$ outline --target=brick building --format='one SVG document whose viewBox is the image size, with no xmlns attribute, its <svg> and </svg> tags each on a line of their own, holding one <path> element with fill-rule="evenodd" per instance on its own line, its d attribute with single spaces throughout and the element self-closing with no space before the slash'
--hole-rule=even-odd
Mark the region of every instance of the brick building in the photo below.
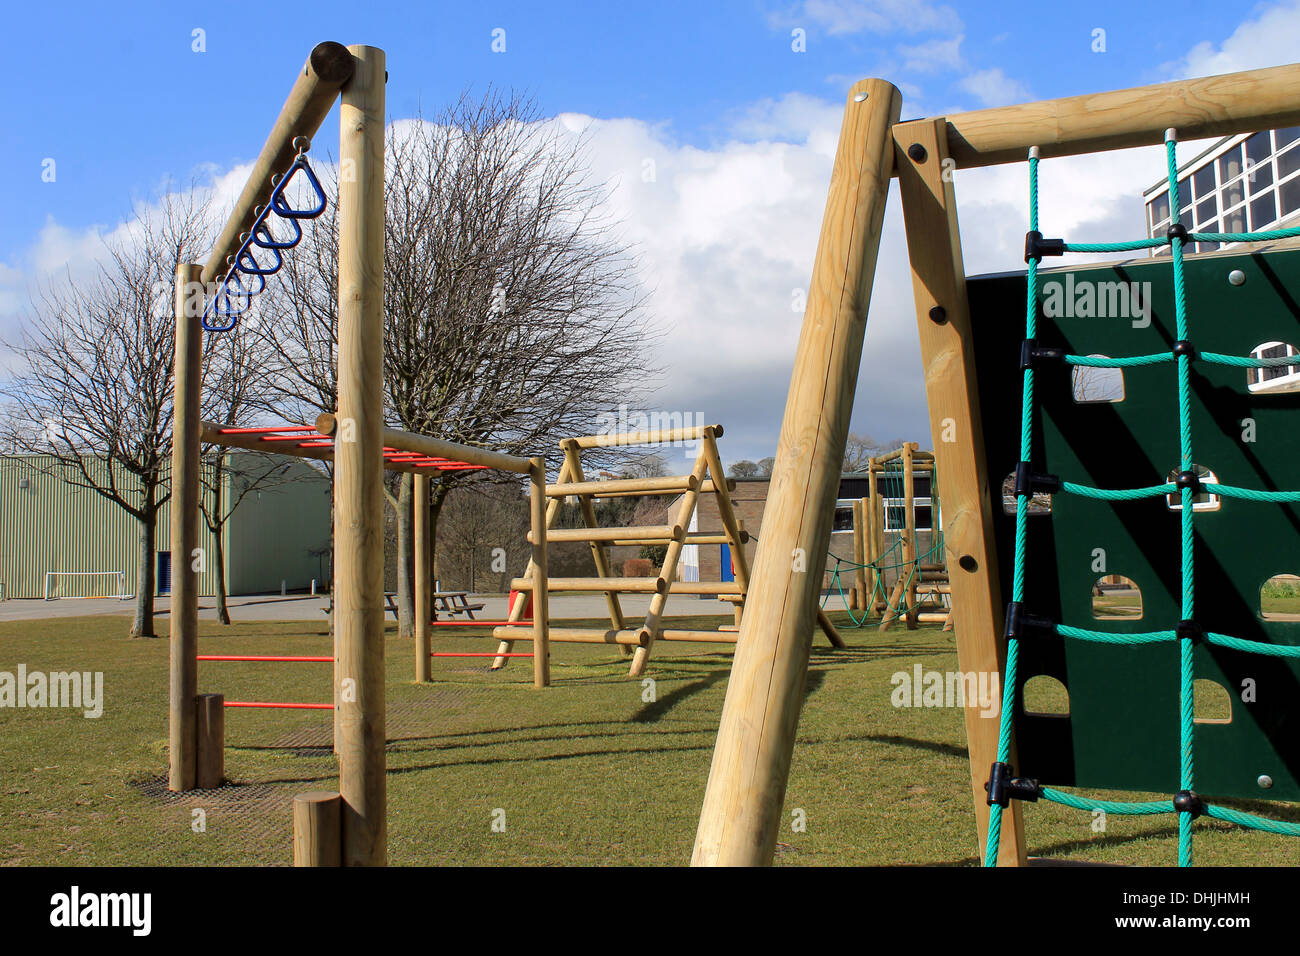
<svg viewBox="0 0 1300 956">
<path fill-rule="evenodd" d="M 853 555 L 853 504 L 856 499 L 868 497 L 869 481 L 865 473 L 847 473 L 841 476 L 836 511 L 829 549 L 831 553 L 851 563 Z M 752 568 L 758 540 L 761 536 L 762 519 L 770 484 L 769 478 L 739 479 L 731 498 L 738 519 L 752 537 L 744 548 Z M 703 545 L 686 548 L 683 555 L 683 579 L 691 580 L 689 568 L 697 567 L 699 581 L 723 581 L 725 545 Z M 932 520 L 931 473 L 918 471 L 914 474 L 918 548 L 924 553 L 933 545 Z M 702 495 L 692 530 L 721 532 L 722 526 L 714 495 Z M 882 506 L 887 544 L 904 527 L 905 517 L 902 500 L 887 497 L 887 491 L 881 490 L 886 496 Z M 831 580 L 828 569 L 823 586 L 830 586 Z M 828 560 L 828 568 L 833 568 L 834 562 Z M 729 560 L 725 569 L 730 575 Z"/>
</svg>

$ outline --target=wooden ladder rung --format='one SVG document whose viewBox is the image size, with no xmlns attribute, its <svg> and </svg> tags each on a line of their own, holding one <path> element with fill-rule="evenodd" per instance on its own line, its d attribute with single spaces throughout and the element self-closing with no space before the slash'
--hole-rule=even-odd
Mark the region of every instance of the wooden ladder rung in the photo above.
<svg viewBox="0 0 1300 956">
<path fill-rule="evenodd" d="M 633 578 L 605 577 L 591 578 L 547 578 L 547 589 L 552 592 L 575 591 L 608 592 L 613 593 L 655 593 L 664 589 L 662 579 L 655 577 Z M 510 586 L 512 590 L 529 591 L 533 589 L 532 578 L 517 578 L 512 580 Z"/>
<path fill-rule="evenodd" d="M 578 542 L 583 541 L 618 542 L 625 538 L 643 540 L 650 542 L 668 542 L 682 539 L 685 530 L 679 526 L 669 525 L 656 526 L 576 528 L 551 528 L 546 531 L 547 542 Z M 528 541 L 532 543 L 531 531 L 528 535 Z"/>
<path fill-rule="evenodd" d="M 546 486 L 547 497 L 566 497 L 583 495 L 601 496 L 679 494 L 697 487 L 699 482 L 693 475 L 628 479 L 595 480 L 575 482 L 563 482 Z"/>
<path fill-rule="evenodd" d="M 572 627 L 557 627 L 553 625 L 548 628 L 548 641 L 559 643 L 580 643 L 626 645 L 635 646 L 640 645 L 640 636 L 638 631 Z M 503 625 L 493 628 L 493 638 L 497 640 L 516 641 L 533 639 L 533 630 L 531 626 L 515 625 Z"/>
</svg>

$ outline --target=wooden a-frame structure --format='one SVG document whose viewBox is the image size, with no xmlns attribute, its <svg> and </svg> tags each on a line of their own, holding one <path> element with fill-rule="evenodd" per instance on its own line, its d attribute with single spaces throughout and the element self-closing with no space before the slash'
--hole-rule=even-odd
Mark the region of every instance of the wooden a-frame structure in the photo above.
<svg viewBox="0 0 1300 956">
<path fill-rule="evenodd" d="M 1157 144 L 1172 127 L 1184 141 L 1300 124 L 1299 67 L 1292 65 L 899 123 L 902 94 L 884 79 L 863 79 L 849 91 L 780 438 L 763 533 L 751 578 L 751 595 L 731 673 L 693 854 L 695 865 L 757 865 L 772 861 L 802 699 L 820 577 L 803 572 L 791 555 L 825 552 L 837 493 L 890 180 L 899 179 L 931 425 L 940 486 L 959 665 L 963 671 L 1002 673 L 1005 653 L 1002 598 L 993 534 L 995 490 L 989 485 L 952 170 L 1025 161 L 1032 146 L 1045 158 Z M 979 859 L 983 859 L 989 814 L 984 786 L 997 751 L 999 721 L 965 708 Z M 1014 800 L 1002 815 L 999 865 L 1026 863 L 1022 809 Z"/>
<path fill-rule="evenodd" d="M 510 587 L 518 593 L 509 612 L 508 622 L 522 621 L 528 598 L 544 582 L 546 592 L 604 592 L 610 628 L 549 626 L 548 641 L 617 644 L 631 655 L 629 676 L 643 675 L 656 640 L 734 644 L 740 630 L 751 574 L 744 546 L 751 538 L 737 517 L 730 496 L 736 481 L 725 476 L 717 442 L 724 428 L 717 424 L 664 430 L 613 433 L 564 439 L 560 444 L 564 458 L 555 483 L 546 485 L 547 504 L 544 523 L 546 544 L 584 542 L 589 544 L 597 576 L 578 578 L 536 577 L 532 564 Z M 692 467 L 686 475 L 588 481 L 582 464 L 582 451 L 596 448 L 665 445 L 699 447 Z M 597 499 L 630 496 L 671 496 L 676 499 L 671 524 L 659 526 L 619 527 L 599 526 L 595 503 Z M 672 628 L 666 617 L 667 602 L 671 594 L 713 595 L 734 605 L 734 623 L 711 630 Z M 687 545 L 729 545 L 735 580 L 710 582 L 680 580 L 682 551 Z M 622 577 L 615 573 L 607 548 L 630 545 L 666 545 L 663 567 L 652 577 Z M 494 636 L 501 641 L 492 669 L 504 668 L 515 640 L 532 640 L 532 625 L 509 623 L 494 628 Z M 702 497 L 713 495 L 723 529 L 719 532 L 689 530 Z M 629 624 L 620 594 L 650 594 L 649 610 L 637 626 Z M 585 528 L 555 528 L 561 502 L 569 498 L 578 502 Z M 820 609 L 817 617 L 833 646 L 845 646 Z"/>
</svg>

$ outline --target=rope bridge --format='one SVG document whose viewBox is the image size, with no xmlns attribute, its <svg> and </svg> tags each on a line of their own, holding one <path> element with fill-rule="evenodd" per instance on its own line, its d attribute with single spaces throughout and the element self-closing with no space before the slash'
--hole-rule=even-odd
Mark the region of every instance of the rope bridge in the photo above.
<svg viewBox="0 0 1300 956">
<path fill-rule="evenodd" d="M 1194 464 L 1191 419 L 1191 368 L 1194 361 L 1249 368 L 1295 364 L 1296 357 L 1256 358 L 1197 351 L 1189 336 L 1183 250 L 1188 241 L 1219 242 L 1269 241 L 1300 236 L 1300 228 L 1244 233 L 1192 233 L 1180 221 L 1175 130 L 1168 130 L 1165 142 L 1172 224 L 1165 237 L 1113 243 L 1073 243 L 1041 237 L 1038 220 L 1038 149 L 1029 150 L 1029 231 L 1026 238 L 1027 283 L 1025 333 L 1020 362 L 1023 373 L 1020 456 L 1014 475 L 1016 510 L 1012 599 L 1007 610 L 1004 685 L 997 756 L 987 786 L 990 809 L 985 866 L 996 866 L 1000 840 L 1002 811 L 1011 799 L 1046 800 L 1083 810 L 1129 815 L 1177 813 L 1179 824 L 1179 866 L 1193 864 L 1193 822 L 1202 815 L 1247 827 L 1285 835 L 1300 836 L 1300 824 L 1279 821 L 1207 803 L 1195 791 L 1193 648 L 1198 642 L 1267 656 L 1300 658 L 1300 646 L 1266 644 L 1203 630 L 1195 618 L 1194 505 L 1198 494 L 1282 504 L 1300 502 L 1300 491 L 1260 491 L 1205 480 Z M 1176 641 L 1180 650 L 1180 788 L 1170 801 L 1125 802 L 1096 800 L 1077 796 L 1013 775 L 1009 762 L 1020 641 L 1035 634 L 1054 634 L 1067 639 L 1118 645 L 1142 645 Z M 1108 501 L 1130 501 L 1176 494 L 1181 502 L 1181 619 L 1173 629 L 1121 634 L 1082 629 L 1031 615 L 1025 609 L 1029 503 L 1034 494 L 1059 492 Z M 1174 480 L 1158 485 L 1127 489 L 1096 488 L 1033 472 L 1031 461 L 1036 367 L 1054 362 L 1076 367 L 1134 368 L 1176 363 L 1181 465 Z M 1036 344 L 1040 259 L 1065 253 L 1111 253 L 1150 249 L 1168 244 L 1171 248 L 1177 341 L 1168 352 L 1116 358 L 1075 355 Z"/>
<path fill-rule="evenodd" d="M 904 554 L 904 539 L 900 533 L 886 550 L 873 560 L 865 562 L 852 561 L 828 551 L 826 556 L 835 563 L 830 570 L 831 586 L 822 597 L 821 605 L 824 609 L 833 591 L 837 592 L 854 627 L 864 627 L 877 605 L 883 605 L 882 619 L 900 619 L 926 604 L 925 598 L 918 594 L 915 602 L 908 601 L 914 590 L 911 583 L 919 578 L 924 565 L 943 564 L 944 548 L 937 483 L 932 478 L 930 491 L 931 507 L 931 545 L 912 560 Z M 879 519 L 886 522 L 890 511 L 889 501 L 904 501 L 903 508 L 915 507 L 915 502 L 906 498 L 902 459 L 885 462 L 880 476 L 878 496 L 884 503 Z M 843 582 L 844 574 L 854 575 L 858 570 L 874 570 L 871 593 L 863 599 L 861 618 L 855 615 Z M 894 572 L 905 579 L 896 603 L 889 592 L 897 586 L 886 582 L 886 572 Z"/>
</svg>

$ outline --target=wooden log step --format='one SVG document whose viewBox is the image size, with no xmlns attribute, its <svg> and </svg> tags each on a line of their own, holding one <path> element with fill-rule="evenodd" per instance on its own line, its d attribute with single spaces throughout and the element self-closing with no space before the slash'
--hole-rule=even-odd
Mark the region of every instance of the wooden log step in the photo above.
<svg viewBox="0 0 1300 956">
<path fill-rule="evenodd" d="M 545 490 L 548 497 L 566 497 L 582 495 L 600 496 L 678 494 L 698 488 L 699 480 L 693 475 L 627 479 L 616 479 L 568 482 L 547 485 Z"/>
<path fill-rule="evenodd" d="M 923 571 L 920 573 L 919 580 L 923 582 L 948 583 L 950 579 L 947 571 Z"/>
<path fill-rule="evenodd" d="M 580 643 L 626 645 L 636 646 L 640 644 L 640 636 L 638 631 L 571 627 L 561 627 L 551 626 L 548 630 L 548 640 L 553 643 Z M 493 628 L 493 638 L 497 640 L 514 641 L 525 641 L 534 639 L 532 626 L 504 625 Z"/>
<path fill-rule="evenodd" d="M 684 544 L 710 545 L 731 544 L 731 540 L 725 533 L 695 532 L 687 532 L 682 540 Z M 608 542 L 612 545 L 619 546 L 633 546 L 659 543 L 656 539 L 643 539 L 627 538 Z M 742 529 L 740 535 L 740 544 L 748 543 L 751 539 L 749 533 Z M 636 530 L 629 527 L 628 531 Z"/>
<path fill-rule="evenodd" d="M 724 629 L 710 630 L 664 629 L 657 636 L 657 640 L 673 642 L 691 642 L 735 644 L 738 634 L 729 632 Z"/>
<path fill-rule="evenodd" d="M 582 449 L 647 444 L 656 444 L 668 442 L 700 440 L 710 434 L 715 437 L 722 437 L 724 430 L 722 424 L 715 424 L 672 429 L 614 433 L 590 436 L 567 438 L 560 442 L 561 447 Z"/>
<path fill-rule="evenodd" d="M 663 525 L 659 526 L 577 528 L 553 528 L 545 530 L 546 538 L 549 543 L 590 541 L 595 542 L 617 542 L 624 538 L 633 538 L 652 543 L 660 543 L 681 540 L 685 530 L 679 525 Z M 530 530 L 526 539 L 533 544 L 533 535 Z"/>
<path fill-rule="evenodd" d="M 667 588 L 661 577 L 632 578 L 608 577 L 578 578 L 552 578 L 547 579 L 547 589 L 552 592 L 575 591 L 609 592 L 616 593 L 656 593 Z M 532 578 L 516 578 L 511 580 L 510 589 L 520 591 L 533 591 Z"/>
<path fill-rule="evenodd" d="M 951 585 L 947 582 L 942 583 L 920 584 L 916 589 L 917 594 L 931 595 L 938 594 L 951 594 Z"/>
<path fill-rule="evenodd" d="M 915 615 L 915 619 L 920 623 L 946 623 L 949 619 L 949 612 L 927 612 L 920 612 Z"/>
<path fill-rule="evenodd" d="M 743 599 L 744 594 L 737 582 L 697 582 L 673 581 L 670 588 L 665 588 L 672 594 L 709 594 L 718 596 L 720 600 L 728 600 L 732 597 Z"/>
</svg>

